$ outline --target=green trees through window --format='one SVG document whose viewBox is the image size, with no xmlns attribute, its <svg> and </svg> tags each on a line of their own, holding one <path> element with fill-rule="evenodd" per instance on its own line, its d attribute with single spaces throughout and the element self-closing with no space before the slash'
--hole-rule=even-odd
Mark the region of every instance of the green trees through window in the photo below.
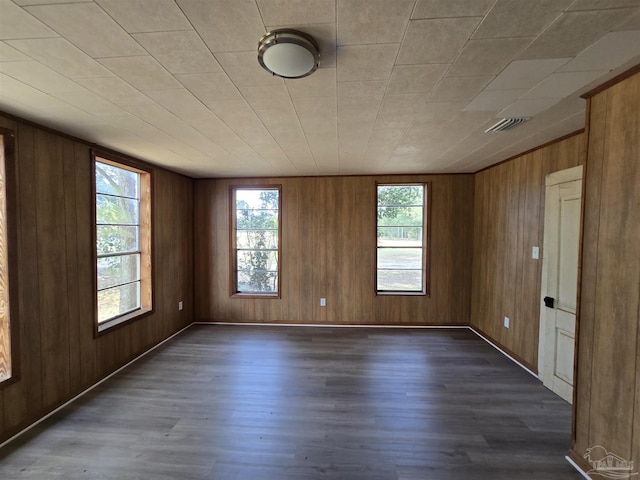
<svg viewBox="0 0 640 480">
<path fill-rule="evenodd" d="M 271 188 L 249 187 L 233 187 L 233 225 L 234 289 L 232 293 L 268 295 L 277 295 L 279 291 L 279 259 L 280 191 L 279 187 Z"/>
<path fill-rule="evenodd" d="M 377 190 L 377 292 L 382 293 L 386 292 L 393 293 L 409 292 L 414 293 L 425 293 L 425 248 L 425 185 L 408 185 L 378 185 Z"/>
</svg>

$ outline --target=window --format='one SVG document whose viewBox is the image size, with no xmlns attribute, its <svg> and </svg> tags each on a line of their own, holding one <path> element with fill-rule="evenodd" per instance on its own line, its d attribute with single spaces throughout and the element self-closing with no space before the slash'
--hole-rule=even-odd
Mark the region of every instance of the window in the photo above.
<svg viewBox="0 0 640 480">
<path fill-rule="evenodd" d="M 101 157 L 95 157 L 96 280 L 97 290 L 97 326 L 99 332 L 117 324 L 130 320 L 150 311 L 152 307 L 151 254 L 151 209 L 150 172 Z"/>
<path fill-rule="evenodd" d="M 426 184 L 388 184 L 377 186 L 377 292 L 383 294 L 427 294 L 426 273 L 426 239 L 427 233 L 425 228 L 426 196 Z"/>
<path fill-rule="evenodd" d="M 279 271 L 280 259 L 280 186 L 250 187 L 231 187 L 232 263 L 232 295 L 238 294 L 275 297 L 279 297 L 280 287 Z"/>
<path fill-rule="evenodd" d="M 0 129 L 0 385 L 8 381 L 17 378 L 17 351 L 18 346 L 17 337 L 17 318 L 16 311 L 17 303 L 11 295 L 10 287 L 17 284 L 15 277 L 17 270 L 11 260 L 9 251 L 15 243 L 15 225 L 9 203 L 13 197 L 13 188 L 15 181 L 12 168 L 13 164 L 13 135 L 8 130 Z"/>
</svg>

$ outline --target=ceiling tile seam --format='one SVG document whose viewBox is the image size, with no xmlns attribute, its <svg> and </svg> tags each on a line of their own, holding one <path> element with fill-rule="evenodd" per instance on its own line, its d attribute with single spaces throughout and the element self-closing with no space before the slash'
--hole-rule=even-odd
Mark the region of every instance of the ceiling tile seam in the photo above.
<svg viewBox="0 0 640 480">
<path fill-rule="evenodd" d="M 480 15 L 460 15 L 456 16 L 434 17 L 427 17 L 413 18 L 413 10 L 410 17 L 410 20 L 434 20 L 445 19 L 466 18 L 477 17 Z M 495 0 L 491 6 L 483 16 L 483 22 L 486 17 L 493 9 L 499 0 Z M 416 0 L 416 8 L 418 2 Z"/>
<path fill-rule="evenodd" d="M 460 139 L 458 143 L 462 143 L 463 142 L 475 133 L 476 133 L 485 128 L 488 124 L 496 122 L 492 119 L 483 123 L 480 127 L 475 130 L 471 131 L 465 136 Z M 447 154 L 454 148 L 459 145 L 452 145 L 440 155 L 434 159 L 434 162 L 439 160 Z M 449 168 L 459 163 L 463 159 L 461 158 L 450 164 L 442 167 L 441 170 L 445 168 Z M 493 141 L 489 139 L 487 142 L 472 152 L 474 152 L 492 142 Z M 450 121 L 446 123 L 444 127 L 446 127 L 454 120 L 450 118 Z"/>
<path fill-rule="evenodd" d="M 164 133 L 174 138 L 180 142 L 183 143 L 180 139 L 162 130 L 136 115 L 122 108 L 122 106 L 114 103 L 109 99 L 104 97 L 104 96 L 92 91 L 89 89 L 67 77 L 63 77 L 69 81 L 77 85 L 82 90 L 89 91 L 96 95 L 100 98 L 113 105 L 124 112 L 132 115 L 151 126 Z M 93 113 L 85 110 L 69 103 L 52 94 L 43 91 L 33 86 L 21 81 L 21 80 L 7 73 L 3 73 L 19 82 L 28 86 L 33 89 L 38 91 L 43 94 L 56 99 L 71 107 L 75 108 L 86 113 L 95 117 L 100 121 L 101 117 L 97 116 Z M 144 93 L 145 91 L 139 89 L 120 77 L 114 73 L 115 77 L 90 77 L 93 78 L 118 78 L 125 83 L 131 87 L 131 88 L 147 98 L 147 99 L 165 110 L 179 120 L 182 121 L 182 120 L 163 106 L 159 104 L 154 100 L 148 96 Z M 43 67 L 52 71 L 56 72 L 45 65 L 44 65 L 34 60 L 37 63 Z M 222 149 L 235 158 L 238 156 L 232 154 L 224 148 L 218 145 Z M 203 152 L 194 147 L 194 149 L 200 151 L 208 157 L 211 158 L 206 152 Z M 189 128 L 194 128 L 184 122 Z M 171 151 L 179 155 L 179 152 Z M 181 85 L 183 84 L 176 79 Z M 108 67 L 104 67 L 111 71 Z M 242 159 L 239 160 L 244 163 Z M 147 91 L 153 91 L 152 89 Z M 193 130 L 197 131 L 196 129 Z M 201 132 L 198 133 L 202 134 Z"/>
<path fill-rule="evenodd" d="M 267 31 L 266 26 L 266 22 L 265 22 L 263 13 L 261 10 L 257 0 L 254 0 L 254 3 L 258 12 L 264 31 L 265 29 L 265 34 Z M 258 40 L 260 39 L 256 39 L 256 43 Z"/>
<path fill-rule="evenodd" d="M 149 33 L 164 32 L 165 30 L 156 30 L 147 31 L 131 32 L 127 31 L 125 27 L 118 22 L 109 12 L 104 9 L 100 3 L 94 0 L 93 3 L 99 8 L 121 28 L 123 32 L 127 34 L 133 40 L 138 43 L 132 35 L 134 34 Z M 193 28 L 193 26 L 184 13 L 180 8 L 180 12 L 188 22 Z M 173 30 L 167 30 L 167 32 L 172 31 L 187 31 L 190 29 L 177 29 Z M 177 4 L 175 5 L 179 8 Z"/>
<path fill-rule="evenodd" d="M 565 10 L 563 10 L 541 30 L 536 37 L 535 41 L 534 42 L 538 39 L 554 25 L 565 13 L 569 13 Z M 521 54 L 525 52 L 527 50 L 526 49 L 521 52 Z M 575 0 L 574 4 L 575 2 L 580 0 Z"/>
<path fill-rule="evenodd" d="M 291 159 L 277 140 L 273 135 L 271 131 L 254 109 L 241 90 L 237 88 L 237 87 L 222 64 L 217 58 L 215 54 L 218 53 L 240 53 L 236 51 L 231 52 L 211 52 L 220 66 L 223 72 L 225 73 L 240 95 L 252 111 L 258 120 L 263 126 L 282 153 L 289 161 L 294 170 L 299 171 L 295 164 L 293 159 Z M 283 81 L 285 87 L 291 103 L 296 114 L 297 119 L 304 136 L 305 142 L 314 161 L 314 164 L 318 170 L 317 162 L 314 156 L 303 128 L 297 111 L 286 83 Z M 253 0 L 260 16 L 265 33 L 267 32 L 262 12 L 256 0 Z M 268 160 L 264 159 L 252 146 L 247 144 L 256 154 L 265 160 L 266 163 L 271 164 Z M 252 49 L 251 51 L 243 51 L 241 52 L 255 53 Z M 221 119 L 222 122 L 230 128 L 226 123 Z M 234 133 L 238 133 L 234 131 Z M 240 138 L 242 138 L 239 134 Z"/>
<path fill-rule="evenodd" d="M 339 108 L 340 108 L 338 83 L 342 83 L 338 81 L 338 37 L 339 25 L 338 4 L 338 0 L 334 0 L 334 5 L 335 18 L 334 43 L 335 56 L 336 70 L 336 93 L 335 97 L 336 101 L 336 134 L 337 148 L 336 169 L 336 173 L 340 173 L 341 169 L 340 140 Z"/>
<path fill-rule="evenodd" d="M 613 5 L 605 8 L 588 8 L 572 9 L 571 7 L 575 4 L 579 4 L 581 0 L 576 0 L 567 8 L 563 11 L 564 13 L 585 12 L 599 11 L 614 10 L 620 10 L 633 8 L 637 8 L 637 6 L 632 6 L 626 5 L 617 6 Z"/>
<path fill-rule="evenodd" d="M 202 37 L 200 33 L 191 21 L 188 15 L 184 12 L 179 3 L 174 0 L 176 6 L 184 16 L 189 24 L 191 25 L 192 29 L 206 48 L 214 58 L 217 63 L 222 67 L 219 61 L 207 43 Z M 232 53 L 230 52 L 215 52 L 218 53 Z M 226 70 L 225 73 L 226 75 Z"/>
<path fill-rule="evenodd" d="M 131 36 L 136 35 L 148 34 L 159 33 L 166 33 L 179 32 L 190 31 L 194 28 L 180 28 L 176 29 L 168 29 L 154 30 L 132 31 L 124 31 Z"/>
<path fill-rule="evenodd" d="M 393 70 L 397 63 L 397 61 L 411 21 L 411 13 L 404 27 L 403 31 L 390 72 L 388 77 L 385 82 L 385 88 L 377 108 L 375 119 L 372 124 L 367 137 L 366 146 L 367 146 L 363 153 L 366 157 L 371 141 L 371 136 L 380 117 L 381 108 L 388 91 L 390 80 L 393 73 Z M 401 139 L 413 123 L 417 114 L 413 114 L 413 117 L 408 126 L 404 129 L 400 137 Z M 412 9 L 412 14 L 417 5 L 418 0 L 414 0 L 414 5 Z M 394 143 L 393 151 L 397 147 L 399 140 Z M 425 100 L 426 102 L 426 95 Z"/>
<path fill-rule="evenodd" d="M 430 99 L 440 86 L 442 82 L 445 78 L 456 78 L 446 76 L 462 53 L 475 33 L 476 33 L 487 16 L 495 6 L 497 0 L 496 1 L 489 11 L 482 18 L 468 37 L 464 44 L 457 53 L 453 60 L 449 63 L 447 68 L 444 73 L 434 87 L 427 98 L 426 103 L 437 103 L 435 102 L 429 102 Z M 466 107 L 471 100 L 462 107 Z"/>
<path fill-rule="evenodd" d="M 220 67 L 221 71 L 225 74 L 240 96 L 245 102 L 259 121 L 263 126 L 268 134 L 280 150 L 283 156 L 288 159 L 293 169 L 299 171 L 293 161 L 278 142 L 268 127 L 264 123 L 253 107 L 244 95 L 232 80 L 229 74 L 217 57 L 216 53 L 238 53 L 240 51 L 218 52 L 214 52 L 204 40 L 199 32 L 195 27 L 188 16 L 182 9 L 178 2 L 174 2 L 178 8 L 185 17 L 193 29 Z M 268 164 L 272 164 L 269 160 L 265 159 L 254 147 L 246 142 L 241 135 L 237 132 L 222 119 L 217 117 L 232 131 L 253 151 Z M 262 13 L 256 0 L 254 0 L 257 9 L 261 19 L 264 30 L 266 30 Z M 178 79 L 175 79 L 191 93 L 189 89 Z M 217 116 L 208 106 L 204 105 L 210 111 Z M 249 51 L 244 50 L 240 52 L 254 52 L 253 50 Z M 192 94 L 199 102 L 200 100 L 198 97 Z"/>
<path fill-rule="evenodd" d="M 185 120 L 161 104 L 152 99 L 149 99 L 168 113 L 183 123 L 183 124 L 197 132 L 205 138 L 215 144 L 219 148 L 232 157 L 237 159 L 246 166 L 249 167 L 244 159 L 212 139 L 197 127 L 190 124 Z M 265 164 L 272 164 L 268 160 L 263 157 L 223 120 L 200 100 L 187 89 L 187 90 L 194 98 L 223 124 L 232 131 L 245 146 L 256 153 L 257 156 L 262 159 Z M 198 148 L 191 146 L 195 149 L 208 156 L 207 153 Z M 154 90 L 145 90 L 148 91 L 156 91 Z M 161 91 L 165 89 L 157 89 Z"/>
<path fill-rule="evenodd" d="M 265 158 L 250 144 L 232 127 L 220 117 L 217 113 L 212 110 L 199 98 L 189 90 L 187 86 L 182 83 L 179 79 L 176 79 L 195 100 L 214 116 L 234 134 L 245 146 L 251 150 L 268 165 L 273 165 L 270 161 Z M 212 139 L 211 139 L 196 127 L 191 127 L 198 131 L 213 142 L 230 155 L 243 161 L 244 160 L 240 158 L 235 154 L 220 145 Z M 236 86 L 236 90 L 241 94 Z M 173 114 L 169 109 L 166 110 Z M 153 91 L 152 89 L 147 91 Z"/>
<path fill-rule="evenodd" d="M 236 85 L 231 80 L 227 72 L 221 64 L 220 65 L 222 70 L 227 76 L 238 92 L 240 96 L 251 110 L 255 116 L 258 121 L 262 124 L 266 131 L 273 141 L 278 147 L 282 153 L 289 161 L 294 170 L 299 171 L 294 162 L 284 150 L 271 131 L 259 115 L 240 89 L 238 89 Z M 271 164 L 271 162 L 263 158 L 251 145 L 247 144 L 257 154 L 264 159 L 266 163 Z M 225 122 L 221 119 L 222 122 L 230 128 L 235 133 L 242 139 L 242 136 L 236 132 Z"/>
<path fill-rule="evenodd" d="M 102 66 L 114 74 L 115 77 L 120 79 L 128 84 L 133 88 L 141 92 L 148 91 L 167 89 L 178 89 L 182 87 L 169 87 L 157 88 L 141 89 L 132 84 L 121 77 L 121 75 L 113 71 L 110 67 L 106 65 L 98 59 L 96 59 Z M 151 55 L 136 55 L 139 57 L 150 58 L 162 69 L 176 82 L 182 85 L 182 83 L 170 72 L 159 62 Z M 107 57 L 111 59 L 118 58 L 132 58 L 135 56 L 128 56 L 124 57 Z M 106 78 L 104 77 L 98 77 L 101 78 Z M 150 100 L 155 101 L 150 98 Z"/>
<path fill-rule="evenodd" d="M 57 75 L 59 75 L 69 82 L 73 83 L 79 87 L 79 89 L 86 89 L 83 85 L 79 84 L 72 79 L 62 75 L 54 70 L 47 66 L 42 64 L 36 60 L 23 60 L 16 62 L 6 62 L 9 63 L 18 63 L 20 62 L 25 63 L 29 63 L 33 62 L 38 64 L 43 68 L 49 70 Z M 52 96 L 52 94 L 46 92 L 32 85 L 27 83 L 5 71 L 1 73 L 10 77 L 17 81 L 34 89 L 42 93 L 47 95 Z M 111 77 L 104 77 L 107 78 L 113 78 Z M 64 93 L 63 91 L 58 93 Z M 0 62 L 1 63 L 5 62 Z"/>
<path fill-rule="evenodd" d="M 55 37 L 49 37 L 51 36 L 43 37 L 37 37 L 40 38 L 64 38 L 61 34 L 43 21 L 38 18 L 30 12 L 23 6 L 16 4 L 11 0 L 10 0 L 15 6 L 19 8 L 25 13 L 32 17 L 35 21 L 46 26 L 50 30 L 54 32 L 59 36 Z M 12 38 L 9 40 L 29 40 L 35 37 L 21 37 L 19 38 Z M 5 39 L 8 40 L 10 39 Z"/>
<path fill-rule="evenodd" d="M 305 143 L 313 160 L 316 170 L 319 171 L 319 167 L 316 159 L 308 139 L 306 132 L 302 123 L 294 101 L 292 97 L 288 87 L 287 82 L 283 82 L 285 88 L 294 111 L 305 141 Z M 337 93 L 336 95 L 336 103 L 337 101 Z M 336 111 L 336 117 L 337 115 L 337 109 Z"/>
<path fill-rule="evenodd" d="M 138 55 L 131 55 L 107 57 L 94 57 L 87 52 L 80 46 L 65 37 L 58 32 L 51 26 L 31 13 L 27 8 L 39 6 L 63 5 L 76 5 L 79 3 L 73 2 L 61 2 L 54 4 L 43 4 L 19 6 L 22 10 L 47 27 L 59 35 L 56 37 L 43 37 L 43 39 L 52 38 L 52 39 L 59 38 L 63 39 L 89 57 L 95 60 L 99 58 L 115 58 L 133 56 L 140 56 Z M 138 43 L 131 35 L 118 24 L 117 24 L 125 34 L 129 35 L 134 42 Z M 10 40 L 29 40 L 33 38 L 28 37 L 26 38 L 16 38 Z M 79 2 L 82 3 L 92 3 L 102 9 L 94 0 L 87 2 Z"/>
<path fill-rule="evenodd" d="M 65 106 L 79 111 L 84 113 L 96 119 L 96 123 L 100 123 L 102 119 L 94 114 L 74 105 L 68 103 L 62 99 L 52 94 L 49 94 L 27 84 L 22 83 L 31 88 L 38 91 L 42 94 L 46 95 L 60 102 Z M 35 111 L 39 113 L 47 113 L 47 111 L 56 107 L 44 107 L 40 109 L 35 108 Z M 9 101 L 15 102 L 24 105 L 29 106 L 18 100 L 14 99 L 9 99 Z M 68 130 L 67 126 L 63 124 L 63 128 L 62 126 L 61 129 Z M 59 122 L 59 119 L 53 119 L 54 121 Z"/>
</svg>

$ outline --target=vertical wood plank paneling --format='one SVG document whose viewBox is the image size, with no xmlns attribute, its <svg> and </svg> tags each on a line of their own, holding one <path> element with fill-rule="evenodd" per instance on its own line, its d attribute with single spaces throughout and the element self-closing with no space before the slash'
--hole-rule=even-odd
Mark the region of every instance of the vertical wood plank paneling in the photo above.
<svg viewBox="0 0 640 480">
<path fill-rule="evenodd" d="M 81 317 L 79 309 L 79 298 L 80 290 L 79 286 L 78 245 L 77 203 L 76 194 L 76 162 L 74 144 L 70 142 L 64 142 L 62 156 L 63 167 L 64 221 L 65 234 L 66 280 L 67 308 L 68 330 L 69 388 L 71 393 L 80 392 L 82 387 L 82 353 L 79 347 L 82 327 Z"/>
<path fill-rule="evenodd" d="M 4 404 L 5 432 L 17 429 L 33 411 L 38 412 L 43 409 L 42 384 L 42 358 L 40 346 L 40 312 L 38 298 L 38 269 L 37 252 L 38 234 L 36 214 L 36 186 L 34 180 L 36 173 L 36 164 L 34 148 L 36 130 L 32 127 L 18 124 L 16 130 L 16 163 L 18 170 L 18 247 L 18 266 L 20 273 L 18 291 L 20 318 L 20 334 L 21 380 L 4 389 L 5 406 Z"/>
<path fill-rule="evenodd" d="M 84 389 L 91 385 L 97 377 L 96 362 L 96 343 L 94 339 L 94 323 L 93 318 L 95 306 L 94 299 L 93 257 L 95 246 L 93 236 L 92 204 L 95 200 L 92 195 L 91 174 L 90 149 L 86 146 L 76 142 L 74 146 L 74 162 L 73 167 L 75 182 L 75 201 L 77 228 L 76 236 L 77 242 L 75 254 L 77 258 L 78 274 L 77 286 L 78 294 L 78 343 L 75 347 L 79 351 L 81 364 L 79 388 Z"/>
<path fill-rule="evenodd" d="M 580 133 L 486 170 L 475 175 L 475 182 L 471 324 L 499 343 L 533 370 L 537 370 L 540 303 L 541 261 L 531 259 L 531 246 L 542 246 L 544 210 L 544 185 L 546 174 L 581 164 L 583 160 L 582 136 Z M 503 316 L 510 316 L 510 329 L 503 328 Z"/>
<path fill-rule="evenodd" d="M 605 144 L 600 203 L 600 217 L 598 241 L 597 285 L 595 311 L 594 346 L 593 353 L 595 370 L 592 376 L 591 401 L 600 411 L 596 417 L 592 412 L 591 427 L 592 439 L 601 438 L 606 439 L 608 448 L 624 458 L 630 458 L 632 441 L 632 418 L 635 400 L 635 369 L 637 345 L 640 273 L 640 167 L 638 142 L 629 142 L 631 138 L 640 139 L 640 122 L 637 108 L 640 97 L 640 75 L 636 75 L 637 81 L 625 81 L 613 87 L 608 95 L 604 128 L 604 140 Z"/>
<path fill-rule="evenodd" d="M 213 183 L 196 179 L 194 187 L 194 234 L 195 238 L 194 249 L 198 252 L 197 260 L 194 264 L 194 274 L 200 281 L 194 283 L 195 319 L 200 320 L 215 316 L 211 302 L 218 293 L 212 286 L 213 275 L 207 275 L 207 272 L 213 271 L 213 264 L 214 244 L 216 239 L 212 217 L 215 212 L 213 208 L 212 188 Z"/>
<path fill-rule="evenodd" d="M 474 221 L 458 222 L 458 218 L 468 218 L 468 213 L 473 210 L 474 198 L 475 194 L 473 177 L 465 177 L 461 188 L 452 187 L 453 209 L 450 214 L 451 236 L 452 246 L 451 250 L 452 264 L 452 274 L 450 280 L 450 296 L 448 304 L 452 306 L 451 315 L 451 323 L 463 324 L 469 321 L 472 287 L 472 276 L 473 244 L 469 240 L 474 238 Z"/>
<path fill-rule="evenodd" d="M 59 404 L 59 399 L 68 397 L 70 386 L 69 363 L 69 323 L 65 321 L 68 314 L 67 301 L 67 273 L 64 204 L 65 206 L 63 158 L 66 144 L 71 141 L 40 130 L 36 134 L 35 156 L 37 168 L 35 178 L 37 192 L 36 205 L 39 241 L 37 247 L 37 255 L 39 266 L 39 291 L 41 326 L 42 331 L 41 344 L 43 358 L 42 367 L 43 397 L 45 409 Z"/>
<path fill-rule="evenodd" d="M 17 224 L 17 265 L 20 272 L 16 297 L 20 315 L 20 379 L 0 389 L 0 443 L 55 407 L 192 321 L 192 317 L 178 314 L 176 297 L 186 290 L 191 292 L 193 283 L 193 189 L 192 180 L 161 170 L 161 184 L 166 196 L 155 208 L 162 209 L 167 223 L 164 228 L 153 231 L 170 262 L 156 262 L 157 284 L 155 294 L 161 300 L 153 315 L 94 338 L 93 220 L 91 214 L 92 202 L 89 145 L 55 133 L 18 121 L 13 124 L 16 130 Z M 192 295 L 185 300 L 191 310 Z M 0 124 L 6 125 L 7 118 L 0 116 Z"/>
<path fill-rule="evenodd" d="M 320 307 L 314 302 L 305 302 L 301 299 L 314 298 L 314 262 L 310 260 L 316 252 L 315 223 L 317 219 L 316 215 L 306 215 L 302 212 L 313 211 L 314 206 L 311 197 L 307 192 L 314 192 L 315 182 L 312 178 L 304 178 L 297 182 L 291 182 L 299 185 L 299 194 L 298 207 L 295 218 L 290 219 L 290 223 L 299 225 L 299 229 L 289 229 L 290 240 L 298 244 L 301 253 L 298 258 L 299 264 L 299 279 L 301 287 L 297 299 L 293 296 L 284 300 L 298 305 L 293 312 L 298 312 L 300 316 L 290 316 L 287 321 L 294 322 L 315 321 L 316 312 Z"/>
<path fill-rule="evenodd" d="M 521 192 L 520 213 L 522 233 L 520 240 L 521 252 L 518 263 L 521 274 L 518 285 L 518 309 L 521 321 L 517 323 L 515 331 L 517 350 L 522 358 L 530 358 L 533 365 L 537 365 L 538 359 L 538 351 L 536 342 L 531 341 L 530 333 L 539 331 L 539 312 L 540 296 L 541 262 L 532 258 L 532 247 L 538 246 L 541 252 L 542 245 L 541 227 L 543 223 L 541 212 L 543 201 L 542 188 L 544 181 L 541 162 L 537 161 L 535 153 L 526 155 L 521 177 L 525 190 Z"/>
<path fill-rule="evenodd" d="M 604 151 L 604 128 L 589 128 L 589 122 L 587 127 L 588 145 L 588 156 L 584 172 L 585 178 L 583 206 L 584 210 L 583 221 L 581 280 L 577 361 L 578 365 L 576 387 L 575 429 L 577 433 L 574 449 L 578 452 L 583 452 L 590 447 L 590 416 L 593 362 L 593 353 L 595 318 L 595 303 L 597 288 L 598 241 L 600 220 L 600 204 L 602 193 L 602 174 Z M 606 117 L 606 93 L 589 99 L 590 116 L 595 119 Z"/>
<path fill-rule="evenodd" d="M 207 320 L 305 323 L 386 324 L 392 323 L 427 324 L 468 323 L 469 308 L 472 220 L 473 178 L 470 174 L 449 176 L 400 176 L 378 177 L 368 176 L 336 177 L 197 180 L 195 208 L 197 223 L 210 218 L 214 227 L 196 228 L 196 263 L 195 282 L 199 295 L 207 299 L 198 301 L 198 317 Z M 431 296 L 375 296 L 375 253 L 376 237 L 375 190 L 376 182 L 432 182 L 432 231 Z M 283 206 L 282 298 L 278 300 L 229 298 L 228 190 L 230 185 L 257 184 L 282 184 Z M 327 298 L 327 307 L 319 307 L 320 297 Z M 466 199 L 466 204 L 459 206 L 457 199 Z M 208 196 L 207 191 L 218 192 Z"/>
<path fill-rule="evenodd" d="M 635 405 L 633 411 L 632 441 L 631 452 L 631 458 L 635 465 L 638 465 L 638 459 L 640 459 L 640 379 L 640 327 L 639 329 L 636 350 L 636 367 L 635 390 Z M 640 310 L 637 315 L 640 319 Z"/>
</svg>

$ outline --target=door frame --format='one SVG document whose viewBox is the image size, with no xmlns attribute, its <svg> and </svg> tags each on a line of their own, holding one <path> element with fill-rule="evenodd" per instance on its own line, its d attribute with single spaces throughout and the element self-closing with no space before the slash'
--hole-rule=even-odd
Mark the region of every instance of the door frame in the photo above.
<svg viewBox="0 0 640 480">
<path fill-rule="evenodd" d="M 549 311 L 545 306 L 544 301 L 548 287 L 548 271 L 549 269 L 548 258 L 545 254 L 545 249 L 548 242 L 547 234 L 548 230 L 548 222 L 546 206 L 546 197 L 547 187 L 554 185 L 578 180 L 582 181 L 582 192 L 584 188 L 584 169 L 582 165 L 574 167 L 550 173 L 545 177 L 545 209 L 543 239 L 540 302 L 538 349 L 538 378 L 544 383 L 545 372 L 546 350 L 547 327 L 552 318 Z M 573 385 L 574 393 L 576 380 L 575 369 L 576 357 L 578 338 L 578 324 L 579 298 L 576 298 L 576 324 L 574 334 L 574 361 L 573 368 L 574 372 Z M 583 206 L 584 200 L 581 193 L 580 225 L 579 229 L 578 262 L 578 276 L 576 277 L 577 287 L 579 287 L 579 277 L 581 268 L 581 261 L 580 252 L 581 246 Z M 577 290 L 579 296 L 579 288 Z"/>
</svg>

